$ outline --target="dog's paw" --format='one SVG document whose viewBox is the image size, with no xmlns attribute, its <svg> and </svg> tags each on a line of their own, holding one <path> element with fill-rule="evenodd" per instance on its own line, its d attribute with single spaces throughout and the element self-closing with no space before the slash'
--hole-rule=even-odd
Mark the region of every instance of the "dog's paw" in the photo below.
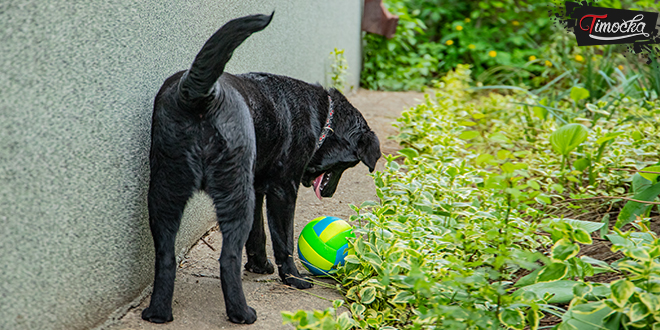
<svg viewBox="0 0 660 330">
<path fill-rule="evenodd" d="M 173 321 L 173 317 L 171 311 L 158 311 L 150 306 L 151 307 L 145 308 L 142 312 L 142 319 L 154 323 L 164 323 L 168 322 Z"/>
<path fill-rule="evenodd" d="M 255 259 L 248 259 L 248 261 L 245 265 L 245 269 L 253 273 L 262 274 L 273 274 L 274 272 L 274 267 L 272 263 L 267 259 L 263 262 L 257 262 L 253 260 Z"/>
<path fill-rule="evenodd" d="M 252 307 L 248 306 L 247 305 L 247 310 L 245 314 L 233 313 L 229 314 L 228 317 L 230 322 L 240 324 L 251 324 L 255 322 L 257 318 L 256 312 Z"/>
<path fill-rule="evenodd" d="M 287 276 L 282 279 L 284 283 L 285 284 L 294 287 L 298 289 L 308 289 L 313 287 L 313 284 L 310 279 L 306 277 L 304 278 L 300 278 L 292 276 L 288 275 L 290 276 Z"/>
</svg>

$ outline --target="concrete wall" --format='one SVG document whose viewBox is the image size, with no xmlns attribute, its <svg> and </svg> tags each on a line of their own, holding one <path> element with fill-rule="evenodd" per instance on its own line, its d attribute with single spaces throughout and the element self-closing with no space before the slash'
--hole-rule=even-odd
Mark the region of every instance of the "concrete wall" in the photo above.
<svg viewBox="0 0 660 330">
<path fill-rule="evenodd" d="M 236 51 L 227 68 L 228 72 L 262 71 L 288 75 L 311 82 L 324 82 L 329 63 L 328 56 L 333 47 L 344 48 L 351 70 L 349 81 L 355 85 L 359 78 L 361 0 L 312 1 L 300 0 L 192 0 L 188 1 L 122 0 L 3 0 L 0 6 L 0 329 L 84 329 L 100 325 L 111 314 L 134 299 L 151 284 L 153 271 L 153 245 L 148 226 L 146 202 L 150 124 L 153 98 L 164 79 L 176 71 L 188 68 L 195 55 L 208 37 L 229 19 L 248 14 L 277 12 L 268 29 L 254 35 Z M 208 199 L 200 195 L 189 202 L 182 230 L 179 234 L 177 252 L 183 252 L 212 224 L 214 212 Z"/>
</svg>

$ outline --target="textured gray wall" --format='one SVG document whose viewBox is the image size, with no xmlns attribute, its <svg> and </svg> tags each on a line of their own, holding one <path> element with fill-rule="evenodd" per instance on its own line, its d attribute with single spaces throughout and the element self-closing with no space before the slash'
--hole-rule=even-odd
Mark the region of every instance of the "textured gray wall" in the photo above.
<svg viewBox="0 0 660 330">
<path fill-rule="evenodd" d="M 144 0 L 71 1 L 67 0 L 5 0 L 0 2 L 0 329 L 83 329 L 99 325 L 112 313 L 138 296 L 152 281 L 153 248 L 147 220 L 148 152 L 152 101 L 163 80 L 176 71 L 187 68 L 206 39 L 229 19 L 247 14 L 276 12 L 273 22 L 267 29 L 251 37 L 236 52 L 226 71 L 234 73 L 261 71 L 284 74 L 311 82 L 325 83 L 329 52 L 335 47 L 345 49 L 351 70 L 348 80 L 355 85 L 359 78 L 361 0 L 325 1 L 287 0 L 256 1 L 234 0 L 166 1 Z M 209 200 L 201 194 L 190 201 L 176 251 L 184 251 L 209 227 L 214 216 Z"/>
</svg>

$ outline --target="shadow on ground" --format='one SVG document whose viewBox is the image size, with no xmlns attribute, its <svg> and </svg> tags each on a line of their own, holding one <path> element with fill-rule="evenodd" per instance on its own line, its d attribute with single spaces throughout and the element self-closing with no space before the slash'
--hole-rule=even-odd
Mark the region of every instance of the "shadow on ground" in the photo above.
<svg viewBox="0 0 660 330">
<path fill-rule="evenodd" d="M 144 321 L 140 317 L 142 310 L 148 306 L 150 296 L 146 297 L 138 307 L 132 309 L 117 323 L 107 329 L 113 330 L 130 329 L 176 330 L 196 330 L 237 328 L 246 329 L 292 329 L 292 325 L 283 325 L 280 311 L 323 309 L 331 307 L 333 300 L 342 298 L 333 281 L 326 279 L 316 279 L 326 284 L 317 284 L 310 290 L 296 290 L 282 284 L 277 275 L 259 275 L 243 271 L 243 286 L 248 304 L 257 310 L 258 320 L 252 325 L 236 325 L 229 322 L 226 317 L 220 281 L 218 260 L 221 248 L 221 234 L 214 230 L 209 233 L 194 246 L 180 264 L 175 285 L 173 308 L 174 321 L 166 324 L 154 324 Z M 318 216 L 329 215 L 347 219 L 355 213 L 350 209 L 349 204 L 359 205 L 366 200 L 376 200 L 375 187 L 366 167 L 361 164 L 345 172 L 333 198 L 319 201 L 314 194 L 312 189 L 301 187 L 298 197 L 295 219 L 296 240 L 305 224 Z M 398 148 L 398 144 L 387 137 L 396 134 L 396 129 L 391 125 L 404 109 L 423 101 L 423 94 L 414 92 L 380 92 L 360 90 L 348 98 L 352 104 L 361 111 L 371 127 L 380 139 L 381 149 L 384 153 L 394 153 Z M 271 244 L 269 237 L 267 246 L 269 258 L 273 261 Z M 305 275 L 309 275 L 298 261 L 298 269 Z M 383 163 L 382 157 L 377 166 L 377 170 L 382 170 Z M 247 259 L 244 253 L 243 262 Z"/>
</svg>

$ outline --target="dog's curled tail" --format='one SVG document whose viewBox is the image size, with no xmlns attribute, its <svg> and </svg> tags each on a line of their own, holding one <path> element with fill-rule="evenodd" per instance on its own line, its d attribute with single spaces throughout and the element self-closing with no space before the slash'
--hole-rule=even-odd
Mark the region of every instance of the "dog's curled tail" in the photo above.
<svg viewBox="0 0 660 330">
<path fill-rule="evenodd" d="M 275 12 L 270 15 L 254 15 L 238 18 L 230 21 L 223 26 L 210 37 L 197 55 L 191 67 L 184 75 L 180 81 L 179 86 L 179 96 L 182 101 L 187 102 L 192 102 L 210 95 L 213 86 L 223 72 L 226 64 L 232 56 L 234 50 L 253 33 L 263 30 L 270 22 Z"/>
</svg>

